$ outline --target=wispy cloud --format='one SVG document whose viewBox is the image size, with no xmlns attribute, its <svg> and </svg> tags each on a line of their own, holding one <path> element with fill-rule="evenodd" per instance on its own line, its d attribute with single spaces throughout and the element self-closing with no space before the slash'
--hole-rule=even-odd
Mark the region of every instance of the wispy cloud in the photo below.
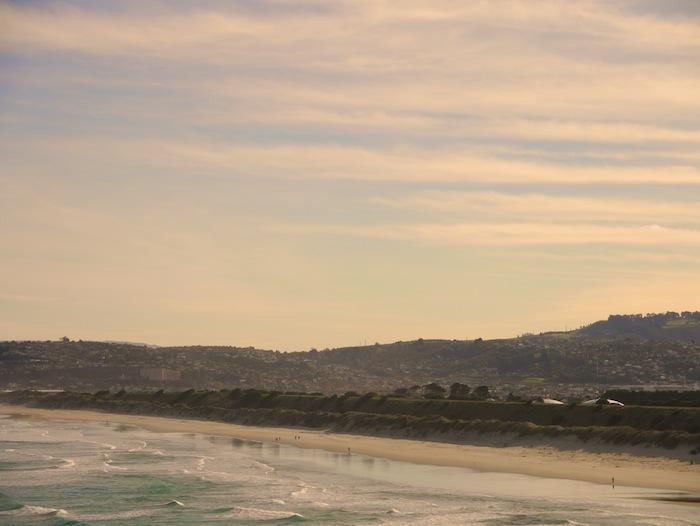
<svg viewBox="0 0 700 526">
<path fill-rule="evenodd" d="M 625 245 L 683 245 L 700 246 L 700 230 L 662 227 L 658 225 L 632 226 L 606 226 L 587 224 L 506 223 L 470 223 L 468 224 L 426 224 L 369 226 L 347 225 L 289 225 L 279 226 L 275 230 L 288 234 L 324 236 L 342 236 L 442 244 L 498 246 L 548 245 L 581 245 L 602 244 Z"/>
<path fill-rule="evenodd" d="M 107 155 L 112 164 L 138 169 L 151 167 L 170 168 L 176 171 L 184 169 L 203 169 L 241 176 L 291 179 L 417 182 L 481 182 L 497 184 L 510 183 L 524 184 L 550 182 L 568 185 L 599 183 L 615 185 L 639 184 L 700 185 L 700 168 L 683 164 L 643 166 L 619 164 L 573 164 L 521 159 L 509 159 L 488 148 L 374 148 L 321 144 L 283 144 L 229 143 L 182 139 L 172 140 L 145 138 L 137 140 L 114 139 L 106 141 L 83 136 L 79 139 L 57 139 L 42 144 L 42 150 L 56 161 L 73 164 L 77 161 L 91 167 L 99 165 Z M 36 147 L 36 143 L 28 145 L 16 142 L 18 150 Z"/>
<path fill-rule="evenodd" d="M 314 40 L 366 32 L 372 37 L 369 44 L 379 41 L 383 50 L 392 50 L 392 41 L 370 31 L 380 26 L 393 34 L 409 31 L 422 23 L 427 36 L 438 37 L 442 31 L 448 42 L 460 37 L 460 29 L 466 22 L 477 35 L 484 26 L 525 35 L 544 34 L 555 39 L 563 29 L 574 37 L 598 38 L 602 45 L 624 46 L 628 48 L 656 46 L 666 50 L 698 50 L 695 21 L 673 20 L 627 12 L 614 5 L 597 2 L 581 2 L 574 4 L 553 0 L 539 2 L 536 10 L 521 0 L 501 1 L 496 9 L 492 2 L 480 1 L 457 5 L 446 1 L 432 2 L 428 5 L 417 0 L 402 2 L 400 9 L 392 3 L 367 1 L 339 2 L 335 9 L 315 10 L 240 10 L 234 2 L 229 10 L 205 8 L 178 14 L 164 8 L 159 12 L 152 9 L 109 11 L 103 12 L 54 3 L 50 10 L 34 7 L 3 4 L 3 17 L 6 21 L 5 41 L 15 44 L 78 50 L 88 53 L 122 53 L 126 51 L 158 51 L 177 56 L 178 50 L 237 36 L 255 36 L 279 43 Z M 363 59 L 369 62 L 381 59 L 367 54 Z M 419 48 L 421 44 L 415 42 L 402 45 Z M 286 31 L 280 31 L 280 23 L 286 23 Z M 363 40 L 349 42 L 358 47 Z M 454 32 L 444 34 L 446 28 Z"/>
<path fill-rule="evenodd" d="M 30 295 L 18 293 L 4 292 L 0 292 L 0 301 L 16 302 L 27 303 L 43 303 L 52 301 L 55 299 L 50 297 Z"/>
<path fill-rule="evenodd" d="M 649 199 L 624 199 L 604 197 L 562 196 L 529 193 L 467 192 L 443 192 L 412 194 L 394 198 L 382 197 L 371 198 L 371 202 L 385 206 L 415 210 L 426 210 L 438 213 L 463 212 L 471 212 L 481 217 L 490 216 L 536 220 L 554 220 L 558 222 L 605 221 L 616 221 L 657 222 L 671 224 L 688 222 L 700 223 L 700 201 L 669 201 Z"/>
<path fill-rule="evenodd" d="M 668 112 L 690 107 L 697 111 L 700 105 L 695 95 L 700 87 L 694 59 L 698 52 L 697 21 L 638 15 L 607 3 L 543 1 L 534 9 L 523 1 L 502 1 L 496 9 L 490 1 L 457 6 L 451 2 L 402 2 L 402 6 L 369 1 L 338 3 L 335 9 L 323 11 L 252 10 L 199 8 L 181 12 L 166 9 L 126 8 L 114 12 L 49 3 L 51 8 L 2 4 L 3 29 L 0 46 L 17 54 L 68 52 L 85 56 L 106 56 L 118 67 L 126 66 L 120 59 L 141 63 L 158 60 L 160 67 L 208 64 L 216 75 L 214 82 L 190 74 L 180 82 L 208 85 L 222 96 L 251 94 L 276 106 L 289 100 L 288 112 L 304 110 L 310 113 L 353 108 L 382 113 L 433 113 L 492 115 L 530 117 L 556 121 L 516 125 L 514 133 L 524 135 L 562 133 L 588 136 L 602 130 L 600 121 L 611 122 L 613 136 L 672 137 L 683 130 L 674 130 Z M 575 116 L 592 123 L 566 123 Z"/>
<path fill-rule="evenodd" d="M 175 324 L 178 341 L 237 340 L 278 347 L 338 344 L 375 319 L 376 338 L 404 338 L 430 318 L 426 332 L 449 333 L 448 319 L 461 333 L 464 322 L 446 307 L 476 288 L 494 300 L 492 335 L 506 326 L 535 331 L 540 321 L 523 313 L 523 298 L 557 320 L 563 300 L 582 299 L 577 316 L 607 315 L 606 293 L 631 291 L 643 278 L 615 287 L 626 276 L 655 276 L 645 305 L 695 302 L 694 290 L 681 288 L 674 274 L 682 269 L 686 281 L 700 282 L 696 266 L 700 253 L 700 96 L 700 13 L 684 1 L 646 2 L 486 0 L 467 1 L 300 0 L 168 2 L 0 1 L 0 124 L 0 205 L 2 209 L 0 273 L 0 328 L 55 338 L 66 324 L 110 332 L 115 324 L 140 330 L 122 339 L 172 341 Z M 468 316 L 486 327 L 489 313 L 482 305 Z M 425 308 L 426 290 L 441 290 L 440 301 Z M 597 294 L 582 295 L 581 275 Z M 29 301 L 46 296 L 56 302 Z"/>
</svg>

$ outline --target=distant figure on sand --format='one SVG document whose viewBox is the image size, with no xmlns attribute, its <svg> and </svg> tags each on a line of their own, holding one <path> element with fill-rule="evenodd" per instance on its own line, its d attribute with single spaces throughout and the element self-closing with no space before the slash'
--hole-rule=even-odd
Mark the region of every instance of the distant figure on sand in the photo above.
<svg viewBox="0 0 700 526">
<path fill-rule="evenodd" d="M 612 489 L 615 489 L 615 480 L 613 476 L 611 481 L 612 487 Z"/>
</svg>

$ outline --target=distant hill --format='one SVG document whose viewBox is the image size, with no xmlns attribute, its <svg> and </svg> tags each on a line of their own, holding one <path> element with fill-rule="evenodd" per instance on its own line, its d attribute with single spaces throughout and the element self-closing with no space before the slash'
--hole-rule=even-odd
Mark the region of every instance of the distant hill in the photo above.
<svg viewBox="0 0 700 526">
<path fill-rule="evenodd" d="M 133 344 L 83 341 L 19 341 L 0 342 L 0 389 L 36 388 L 85 390 L 116 389 L 258 388 L 271 390 L 340 393 L 347 391 L 389 392 L 395 389 L 437 382 L 446 387 L 457 381 L 471 386 L 490 385 L 525 393 L 545 384 L 586 384 L 609 385 L 649 384 L 673 385 L 700 382 L 700 313 L 668 313 L 655 315 L 615 315 L 575 331 L 521 336 L 516 338 L 493 340 L 451 340 L 427 339 L 294 353 L 224 346 L 148 347 Z"/>
<path fill-rule="evenodd" d="M 120 344 L 136 346 L 152 348 L 157 348 L 160 346 L 156 345 L 142 342 L 135 342 L 115 340 L 103 340 L 103 343 L 116 344 Z"/>
<path fill-rule="evenodd" d="M 634 337 L 648 339 L 691 341 L 695 340 L 700 341 L 700 311 L 690 312 L 686 311 L 681 313 L 673 312 L 659 313 L 661 314 L 610 315 L 607 320 L 599 321 L 575 331 L 580 335 L 595 337 Z"/>
</svg>

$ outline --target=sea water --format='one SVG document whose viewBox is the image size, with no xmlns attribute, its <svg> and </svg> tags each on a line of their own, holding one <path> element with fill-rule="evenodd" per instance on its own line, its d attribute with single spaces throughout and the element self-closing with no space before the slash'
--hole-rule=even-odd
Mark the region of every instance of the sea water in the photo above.
<svg viewBox="0 0 700 526">
<path fill-rule="evenodd" d="M 658 491 L 608 486 L 507 474 L 481 473 L 465 469 L 412 464 L 362 456 L 198 434 L 150 432 L 134 426 L 94 422 L 49 421 L 0 414 L 0 525 L 226 525 L 283 524 L 352 525 L 376 524 L 477 525 L 671 525 L 700 524 L 700 508 L 649 500 L 660 495 Z"/>
</svg>

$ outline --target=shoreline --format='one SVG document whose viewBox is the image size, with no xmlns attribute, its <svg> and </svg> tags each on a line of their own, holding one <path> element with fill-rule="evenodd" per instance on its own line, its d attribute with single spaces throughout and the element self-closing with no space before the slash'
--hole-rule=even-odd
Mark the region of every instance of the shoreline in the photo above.
<svg viewBox="0 0 700 526">
<path fill-rule="evenodd" d="M 347 451 L 373 457 L 420 464 L 467 468 L 475 471 L 509 473 L 556 479 L 566 479 L 608 485 L 614 475 L 616 485 L 693 493 L 700 493 L 700 465 L 667 458 L 634 455 L 632 447 L 625 453 L 593 452 L 588 446 L 586 450 L 557 449 L 550 446 L 537 446 L 529 447 L 518 445 L 499 447 L 484 445 L 471 445 L 347 434 L 298 428 L 260 427 L 210 421 L 68 409 L 45 409 L 16 405 L 0 404 L 0 413 L 12 415 L 22 414 L 45 419 L 102 422 L 139 426 L 150 431 L 165 433 L 195 433 L 232 437 L 261 442 L 273 442 L 279 437 L 278 443 L 301 448 L 319 449 L 342 453 Z M 293 436 L 300 436 L 302 440 L 295 440 Z"/>
</svg>

